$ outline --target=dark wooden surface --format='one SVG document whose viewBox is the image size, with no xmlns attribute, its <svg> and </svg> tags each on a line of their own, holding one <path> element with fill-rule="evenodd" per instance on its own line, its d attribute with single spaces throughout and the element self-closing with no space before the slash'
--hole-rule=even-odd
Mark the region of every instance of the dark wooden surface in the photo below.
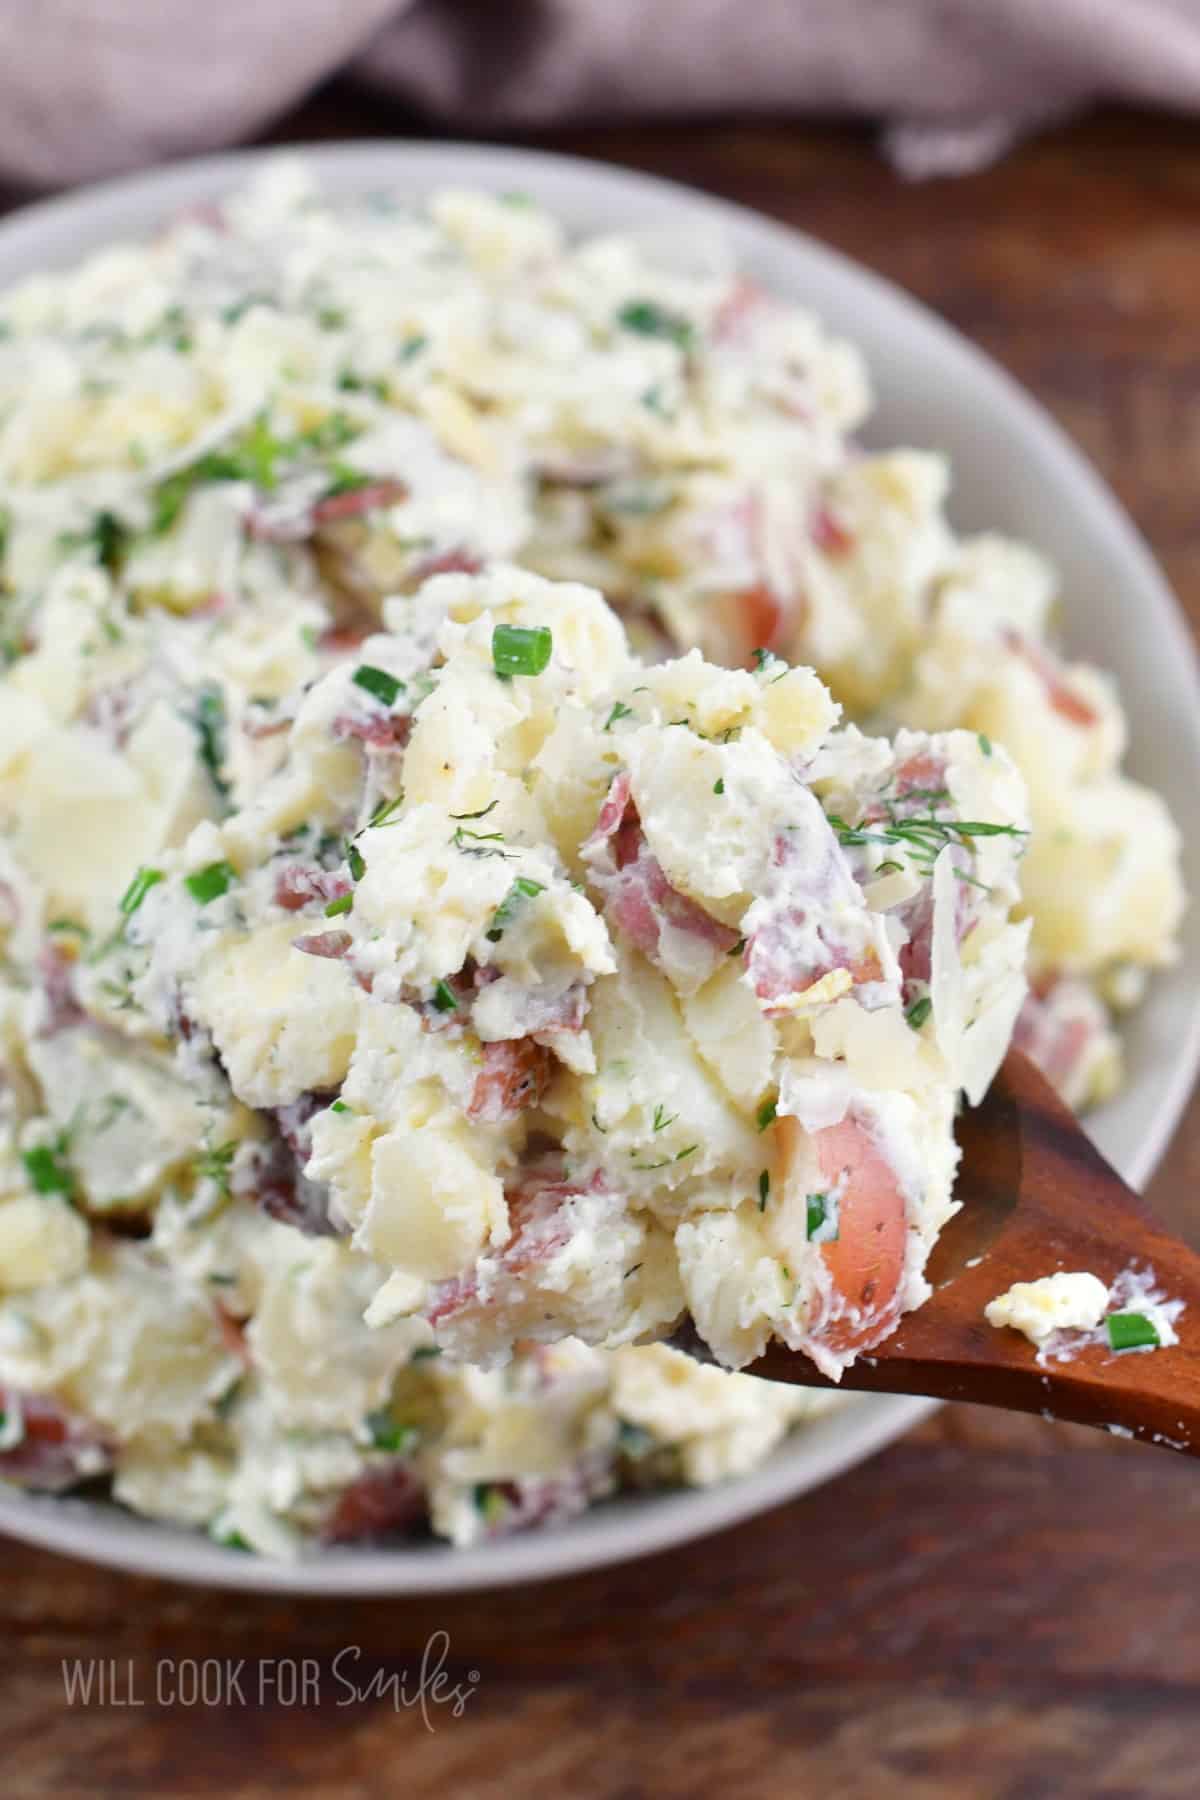
<svg viewBox="0 0 1200 1800">
<path fill-rule="evenodd" d="M 1192 1799 L 1200 1783 L 1200 1480 L 1192 1463 L 1072 1428 L 949 1408 L 907 1439 L 823 1490 L 731 1533 L 618 1570 L 497 1594 L 386 1603 L 292 1602 L 203 1593 L 97 1571 L 15 1546 L 0 1548 L 0 1735 L 8 1795 L 369 1794 L 470 1797 L 736 1794 L 850 1800 Z M 906 285 L 983 345 L 1046 402 L 1128 504 L 1200 627 L 1200 133 L 1190 124 L 1118 117 L 1073 126 L 1019 151 L 997 169 L 959 181 L 904 187 L 878 160 L 866 133 L 833 127 L 702 128 L 557 135 L 553 145 L 682 178 L 800 225 Z M 448 1678 L 476 1687 L 458 1720 L 443 1706 L 395 1711 L 387 1696 L 351 1701 L 344 1677 L 406 1669 L 413 1686 L 428 1638 L 449 1633 Z M 1200 1240 L 1200 1111 L 1195 1105 L 1150 1191 L 1155 1206 L 1178 1230 Z M 158 1704 L 155 1681 L 185 1677 L 179 1658 L 245 1659 L 243 1705 Z M 381 107 L 335 92 L 280 125 L 277 138 L 368 135 L 396 128 Z M 141 1707 L 66 1704 L 62 1658 L 116 1658 L 120 1695 L 145 1700 Z M 318 1705 L 258 1704 L 259 1664 L 274 1658 L 314 1658 Z"/>
</svg>

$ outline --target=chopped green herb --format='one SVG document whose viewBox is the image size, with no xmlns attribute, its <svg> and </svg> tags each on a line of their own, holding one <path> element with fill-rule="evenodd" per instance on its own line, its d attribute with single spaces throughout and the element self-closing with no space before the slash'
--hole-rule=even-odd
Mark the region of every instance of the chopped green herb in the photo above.
<svg viewBox="0 0 1200 1800">
<path fill-rule="evenodd" d="M 463 854 L 481 858 L 490 857 L 508 858 L 514 854 L 496 846 L 502 845 L 505 841 L 503 832 L 483 834 L 468 830 L 464 825 L 458 825 L 450 843 Z"/>
<path fill-rule="evenodd" d="M 993 746 L 989 737 L 983 733 L 978 733 L 978 740 L 979 748 L 985 757 L 991 757 L 993 753 Z"/>
<path fill-rule="evenodd" d="M 507 1509 L 507 1502 L 499 1484 L 479 1483 L 474 1486 L 472 1498 L 477 1511 L 488 1523 L 494 1523 L 504 1516 Z"/>
<path fill-rule="evenodd" d="M 655 1109 L 652 1124 L 653 1131 L 657 1133 L 673 1123 L 678 1115 L 666 1113 L 662 1103 L 657 1103 Z"/>
<path fill-rule="evenodd" d="M 413 1350 L 409 1359 L 411 1365 L 437 1358 L 442 1354 L 440 1346 L 419 1346 Z"/>
<path fill-rule="evenodd" d="M 236 1551 L 247 1552 L 252 1551 L 252 1546 L 238 1529 L 230 1529 L 225 1531 L 213 1530 L 213 1539 L 219 1546 Z"/>
<path fill-rule="evenodd" d="M 443 1013 L 457 1010 L 457 1000 L 452 990 L 444 979 L 440 979 L 435 986 L 433 994 L 432 1003 L 436 1010 Z"/>
<path fill-rule="evenodd" d="M 324 451 L 339 450 L 360 435 L 361 428 L 342 411 L 334 411 L 318 424 L 301 434 L 298 441 L 303 447 Z"/>
<path fill-rule="evenodd" d="M 632 1460 L 639 1460 L 652 1453 L 656 1446 L 656 1442 L 651 1432 L 643 1427 L 623 1419 L 617 1419 L 617 1449 L 620 1455 Z"/>
<path fill-rule="evenodd" d="M 549 627 L 542 626 L 529 628 L 503 624 L 494 627 L 492 642 L 493 665 L 496 673 L 504 677 L 540 675 L 549 664 L 553 646 L 552 633 Z"/>
<path fill-rule="evenodd" d="M 346 858 L 351 877 L 356 882 L 361 881 L 366 873 L 366 863 L 356 844 L 352 841 L 347 844 Z"/>
<path fill-rule="evenodd" d="M 836 1206 L 825 1193 L 814 1193 L 806 1196 L 806 1235 L 809 1241 L 827 1242 L 838 1241 L 838 1219 Z"/>
<path fill-rule="evenodd" d="M 874 872 L 877 876 L 894 872 L 903 872 L 903 864 L 893 859 L 887 859 L 877 865 Z"/>
<path fill-rule="evenodd" d="M 1158 1331 L 1152 1320 L 1143 1314 L 1135 1312 L 1109 1314 L 1104 1321 L 1110 1349 L 1117 1351 L 1160 1346 L 1161 1340 Z"/>
<path fill-rule="evenodd" d="M 499 803 L 498 799 L 494 799 L 486 807 L 474 812 L 455 814 L 449 814 L 450 818 L 456 821 L 469 822 L 474 822 L 489 815 Z"/>
<path fill-rule="evenodd" d="M 403 681 L 385 671 L 370 665 L 360 665 L 355 671 L 352 677 L 354 683 L 378 699 L 386 706 L 392 706 L 405 685 Z"/>
<path fill-rule="evenodd" d="M 352 911 L 354 900 L 352 891 L 334 898 L 324 907 L 324 917 L 332 918 L 348 914 Z"/>
<path fill-rule="evenodd" d="M 622 719 L 633 715 L 633 709 L 618 700 L 613 706 L 603 728 L 605 732 L 611 731 L 613 725 Z"/>
<path fill-rule="evenodd" d="M 223 896 L 236 879 L 236 872 L 227 861 L 221 860 L 212 863 L 186 877 L 184 885 L 197 903 L 202 907 Z"/>
<path fill-rule="evenodd" d="M 110 574 L 115 573 L 126 544 L 128 533 L 121 523 L 110 511 L 103 511 L 98 514 L 91 531 L 90 540 L 95 548 L 99 562 Z"/>
<path fill-rule="evenodd" d="M 770 1172 L 764 1169 L 760 1173 L 758 1182 L 759 1204 L 760 1213 L 765 1211 L 770 1192 Z"/>
<path fill-rule="evenodd" d="M 316 651 L 319 644 L 319 633 L 316 627 L 312 625 L 303 625 L 300 631 L 301 640 L 310 651 Z"/>
<path fill-rule="evenodd" d="M 327 498 L 357 491 L 372 484 L 372 477 L 342 462 L 335 462 L 331 468 L 331 478 L 323 496 Z"/>
<path fill-rule="evenodd" d="M 194 1159 L 191 1168 L 196 1181 L 208 1180 L 216 1185 L 222 1199 L 229 1199 L 231 1192 L 231 1165 L 238 1146 L 235 1140 L 207 1149 Z"/>
<path fill-rule="evenodd" d="M 62 1159 L 65 1146 L 61 1138 L 55 1146 L 43 1145 L 24 1152 L 22 1158 L 25 1171 L 35 1191 L 43 1195 L 54 1194 L 70 1195 L 74 1190 L 74 1178 L 68 1166 Z"/>
<path fill-rule="evenodd" d="M 915 859 L 931 867 L 941 849 L 958 842 L 973 850 L 974 838 L 997 836 L 1026 837 L 1028 833 L 1021 828 L 984 821 L 960 821 L 942 820 L 932 816 L 901 819 L 894 817 L 874 830 L 864 826 L 851 826 L 837 814 L 828 814 L 828 820 L 844 847 L 871 844 L 905 845 Z"/>
<path fill-rule="evenodd" d="M 907 1023 L 914 1031 L 920 1029 L 929 1017 L 932 1011 L 932 999 L 927 995 L 921 997 L 908 1008 L 905 1015 Z"/>
<path fill-rule="evenodd" d="M 775 1121 L 777 1114 L 777 1103 L 773 1098 L 763 1102 L 758 1108 L 756 1116 L 757 1127 L 760 1132 L 764 1131 Z"/>
<path fill-rule="evenodd" d="M 347 320 L 346 315 L 343 310 L 337 307 L 327 305 L 318 309 L 316 317 L 318 325 L 324 330 L 339 330 L 345 327 Z"/>
<path fill-rule="evenodd" d="M 677 1152 L 674 1156 L 665 1157 L 652 1163 L 633 1163 L 632 1167 L 640 1172 L 652 1172 L 666 1167 L 690 1157 L 699 1148 L 699 1144 L 692 1144 Z"/>
<path fill-rule="evenodd" d="M 428 340 L 426 336 L 419 334 L 414 334 L 407 338 L 400 346 L 398 356 L 400 362 L 405 363 L 412 360 L 427 346 Z"/>
<path fill-rule="evenodd" d="M 388 383 L 383 378 L 363 376 L 350 369 L 343 369 L 337 377 L 337 386 L 341 391 L 370 393 L 373 397 L 381 401 L 387 401 L 389 397 Z M 365 478 L 359 478 L 358 485 L 365 484 Z"/>
<path fill-rule="evenodd" d="M 403 791 L 391 799 L 381 800 L 373 812 L 368 823 L 368 828 L 378 828 L 393 821 L 393 815 L 403 803 Z"/>
<path fill-rule="evenodd" d="M 544 891 L 544 885 L 524 877 L 518 877 L 494 913 L 490 926 L 485 935 L 489 942 L 499 942 L 507 926 L 511 923 L 525 900 L 534 898 Z"/>
<path fill-rule="evenodd" d="M 72 934 L 85 941 L 90 937 L 90 930 L 84 925 L 71 919 L 63 917 L 49 921 L 47 927 L 48 932 L 59 934 Z"/>
<path fill-rule="evenodd" d="M 225 704 L 221 688 L 215 683 L 207 683 L 197 691 L 193 723 L 199 739 L 199 755 L 220 798 L 227 800 L 230 790 L 223 773 L 227 724 Z"/>
<path fill-rule="evenodd" d="M 397 1454 L 403 1454 L 415 1446 L 419 1435 L 415 1427 L 398 1422 L 387 1408 L 382 1408 L 368 1414 L 365 1422 L 374 1448 Z"/>
<path fill-rule="evenodd" d="M 746 938 L 741 936 L 727 954 L 731 957 L 738 956 L 744 952 L 746 947 Z"/>
<path fill-rule="evenodd" d="M 331 1103 L 330 1109 L 333 1113 L 341 1115 L 350 1114 L 352 1110 L 346 1103 L 339 1098 L 335 1100 Z"/>
<path fill-rule="evenodd" d="M 138 911 L 150 889 L 163 881 L 165 877 L 161 870 L 147 866 L 141 866 L 131 880 L 119 902 L 119 911 L 128 918 Z"/>
<path fill-rule="evenodd" d="M 634 300 L 627 303 L 618 311 L 617 322 L 623 329 L 645 336 L 665 339 L 674 343 L 682 350 L 688 351 L 694 342 L 694 329 L 690 321 L 681 315 L 673 313 L 650 300 Z"/>
<path fill-rule="evenodd" d="M 723 778 L 718 778 L 713 787 L 713 793 L 719 796 L 724 794 L 725 790 L 725 784 Z"/>
</svg>

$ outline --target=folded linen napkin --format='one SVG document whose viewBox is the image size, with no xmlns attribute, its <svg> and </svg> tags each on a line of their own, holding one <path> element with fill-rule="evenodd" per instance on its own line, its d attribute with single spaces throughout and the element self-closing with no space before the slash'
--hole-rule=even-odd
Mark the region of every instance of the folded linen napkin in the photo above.
<svg viewBox="0 0 1200 1800">
<path fill-rule="evenodd" d="M 203 0 L 0 0 L 0 176 L 40 184 L 67 182 L 239 141 L 262 128 L 339 70 L 405 102 L 405 110 L 474 134 L 550 125 L 654 117 L 811 113 L 866 116 L 884 123 L 889 150 L 906 173 L 953 172 L 996 156 L 1022 132 L 1101 98 L 1200 110 L 1200 0 L 758 0 Z"/>
</svg>

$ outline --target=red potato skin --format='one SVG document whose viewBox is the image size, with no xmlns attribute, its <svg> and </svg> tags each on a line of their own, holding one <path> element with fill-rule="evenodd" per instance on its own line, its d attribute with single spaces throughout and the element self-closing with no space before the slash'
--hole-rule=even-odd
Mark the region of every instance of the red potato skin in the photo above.
<svg viewBox="0 0 1200 1800">
<path fill-rule="evenodd" d="M 903 1270 L 907 1231 L 906 1207 L 897 1177 L 876 1146 L 865 1123 L 850 1111 L 840 1122 L 812 1134 L 822 1181 L 828 1189 L 841 1182 L 838 1239 L 819 1248 L 838 1295 L 855 1314 L 816 1320 L 809 1336 L 837 1353 L 868 1349 L 892 1331 L 899 1318 L 897 1296 Z M 777 1122 L 785 1168 L 794 1164 L 802 1139 L 802 1129 L 796 1120 L 782 1115 Z"/>
</svg>

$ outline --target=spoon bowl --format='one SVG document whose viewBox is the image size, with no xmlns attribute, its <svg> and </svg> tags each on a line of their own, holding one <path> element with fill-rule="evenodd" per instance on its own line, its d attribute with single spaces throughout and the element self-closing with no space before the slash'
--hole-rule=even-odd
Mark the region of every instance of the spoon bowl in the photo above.
<svg viewBox="0 0 1200 1800">
<path fill-rule="evenodd" d="M 1067 1107 L 1023 1053 L 1010 1050 L 985 1101 L 958 1121 L 962 1159 L 956 1187 L 963 1207 L 944 1230 L 930 1258 L 928 1277 L 935 1292 L 888 1339 L 853 1363 L 837 1385 L 844 1390 L 920 1395 L 985 1404 L 1094 1426 L 1200 1456 L 1200 1256 L 1157 1224 L 1148 1209 L 1099 1154 Z M 1067 1359 L 1046 1356 L 1017 1330 L 992 1327 L 984 1317 L 985 1305 L 1012 1285 L 1062 1270 L 1092 1272 L 1108 1285 L 1132 1268 L 1185 1304 L 1179 1344 L 1152 1351 L 1114 1351 L 1104 1342 L 1082 1341 Z M 821 1388 L 834 1386 L 804 1354 L 775 1341 L 747 1372 L 770 1379 Z"/>
</svg>

